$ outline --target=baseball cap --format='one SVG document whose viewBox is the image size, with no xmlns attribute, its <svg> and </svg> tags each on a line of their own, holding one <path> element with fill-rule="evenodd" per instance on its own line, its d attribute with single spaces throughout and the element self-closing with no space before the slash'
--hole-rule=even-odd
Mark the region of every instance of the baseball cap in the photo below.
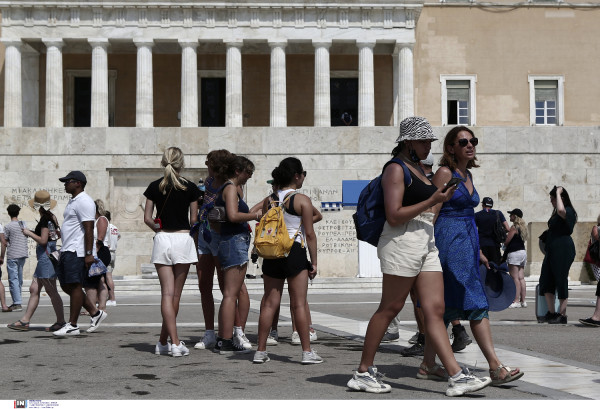
<svg viewBox="0 0 600 409">
<path fill-rule="evenodd" d="M 493 207 L 493 203 L 494 203 L 492 198 L 488 197 L 484 197 L 482 201 L 482 205 L 484 206 Z"/>
<path fill-rule="evenodd" d="M 67 181 L 72 179 L 77 180 L 84 183 L 87 183 L 87 180 L 84 174 L 80 171 L 70 171 L 65 177 L 59 178 L 59 181 L 63 182 L 67 182 Z"/>
<path fill-rule="evenodd" d="M 523 216 L 523 213 L 521 209 L 516 208 L 508 212 L 508 214 L 514 215 L 520 218 L 524 217 Z"/>
</svg>

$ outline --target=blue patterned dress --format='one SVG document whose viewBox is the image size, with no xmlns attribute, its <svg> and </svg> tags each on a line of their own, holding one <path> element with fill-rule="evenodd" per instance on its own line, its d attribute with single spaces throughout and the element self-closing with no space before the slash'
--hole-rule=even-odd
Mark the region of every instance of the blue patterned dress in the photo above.
<svg viewBox="0 0 600 409">
<path fill-rule="evenodd" d="M 474 209 L 480 202 L 478 194 L 473 184 L 473 194 L 471 195 L 463 182 L 461 182 L 451 199 L 443 204 L 435 225 L 435 240 L 442 266 L 444 282 L 445 302 L 447 308 L 465 311 L 480 310 L 488 310 L 488 302 L 480 279 L 479 268 L 479 239 L 474 217 Z M 462 177 L 455 171 L 452 176 Z M 472 179 L 470 173 L 468 177 Z"/>
</svg>

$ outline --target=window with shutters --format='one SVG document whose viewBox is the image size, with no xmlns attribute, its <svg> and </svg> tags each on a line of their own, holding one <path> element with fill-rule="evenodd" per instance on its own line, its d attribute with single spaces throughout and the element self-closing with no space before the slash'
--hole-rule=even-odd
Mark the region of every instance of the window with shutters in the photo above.
<svg viewBox="0 0 600 409">
<path fill-rule="evenodd" d="M 440 75 L 441 84 L 442 114 L 442 125 L 475 125 L 475 93 L 476 75 Z"/>
<path fill-rule="evenodd" d="M 563 125 L 564 116 L 563 101 L 563 89 L 564 77 L 560 76 L 541 76 L 529 75 L 530 95 L 530 122 L 532 126 L 541 126 L 548 125 L 550 126 Z"/>
</svg>

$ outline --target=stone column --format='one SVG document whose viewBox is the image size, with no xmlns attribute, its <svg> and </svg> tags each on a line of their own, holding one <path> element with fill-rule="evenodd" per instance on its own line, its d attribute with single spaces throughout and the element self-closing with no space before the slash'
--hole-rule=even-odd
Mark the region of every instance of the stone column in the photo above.
<svg viewBox="0 0 600 409">
<path fill-rule="evenodd" d="M 1 39 L 6 48 L 5 53 L 5 89 L 4 112 L 4 127 L 22 127 L 23 122 L 22 117 L 22 84 L 21 69 L 22 65 L 21 48 L 22 44 L 21 40 Z"/>
<path fill-rule="evenodd" d="M 92 38 L 87 40 L 92 47 L 92 65 L 91 88 L 91 127 L 108 127 L 109 120 L 108 85 L 108 71 L 107 50 L 109 43 L 108 39 L 104 38 Z"/>
<path fill-rule="evenodd" d="M 226 127 L 243 127 L 242 98 L 242 78 L 241 55 L 241 47 L 244 45 L 242 40 L 225 41 L 227 47 L 226 62 Z"/>
<path fill-rule="evenodd" d="M 404 119 L 414 115 L 414 80 L 413 57 L 413 44 L 397 44 L 396 49 L 394 54 L 398 54 L 397 61 L 397 70 L 395 67 L 394 74 L 398 76 L 395 80 L 396 84 L 394 91 L 398 95 L 395 99 L 397 102 L 397 113 L 398 111 L 397 125 Z"/>
<path fill-rule="evenodd" d="M 197 63 L 197 54 L 198 40 L 178 40 L 182 50 L 181 77 L 181 127 L 198 127 L 198 111 L 199 107 L 198 102 Z"/>
<path fill-rule="evenodd" d="M 63 114 L 63 78 L 62 49 L 64 42 L 60 39 L 41 39 L 46 46 L 46 84 L 45 107 L 45 127 L 64 127 Z"/>
<path fill-rule="evenodd" d="M 286 78 L 286 59 L 285 48 L 288 42 L 283 40 L 281 41 L 269 41 L 269 45 L 271 49 L 270 89 L 270 127 L 287 127 Z"/>
<path fill-rule="evenodd" d="M 375 126 L 374 72 L 373 49 L 375 45 L 375 41 L 363 42 L 356 42 L 359 49 L 359 95 L 358 118 L 358 125 L 362 127 Z"/>
<path fill-rule="evenodd" d="M 330 90 L 330 66 L 329 49 L 332 42 L 312 41 L 315 48 L 315 65 L 314 112 L 314 127 L 331 127 L 331 113 Z"/>
<path fill-rule="evenodd" d="M 152 54 L 152 48 L 154 44 L 151 39 L 133 39 L 137 49 L 136 93 L 136 127 L 153 127 L 153 77 Z"/>
</svg>

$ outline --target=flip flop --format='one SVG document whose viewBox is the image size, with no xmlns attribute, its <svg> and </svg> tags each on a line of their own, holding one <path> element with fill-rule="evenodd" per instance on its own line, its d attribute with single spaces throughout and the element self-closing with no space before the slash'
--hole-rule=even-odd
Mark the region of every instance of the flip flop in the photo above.
<svg viewBox="0 0 600 409">
<path fill-rule="evenodd" d="M 2 309 L 2 312 L 5 313 L 12 312 L 12 310 L 10 307 L 6 309 Z"/>
<path fill-rule="evenodd" d="M 59 323 L 57 322 L 52 325 L 52 326 L 45 328 L 45 331 L 48 332 L 53 332 L 58 330 L 62 328 L 65 324 L 66 323 Z"/>
<path fill-rule="evenodd" d="M 8 328 L 15 330 L 24 331 L 28 331 L 29 329 L 29 322 L 24 322 L 20 320 L 19 320 L 15 322 L 7 325 Z M 17 325 L 17 323 L 20 323 L 20 325 Z"/>
<path fill-rule="evenodd" d="M 522 377 L 525 374 L 519 368 L 513 369 L 502 364 L 495 370 L 489 370 L 492 381 L 491 385 L 494 386 L 502 385 L 503 384 L 514 381 Z M 500 378 L 501 369 L 505 369 L 507 372 L 505 378 Z"/>
</svg>

